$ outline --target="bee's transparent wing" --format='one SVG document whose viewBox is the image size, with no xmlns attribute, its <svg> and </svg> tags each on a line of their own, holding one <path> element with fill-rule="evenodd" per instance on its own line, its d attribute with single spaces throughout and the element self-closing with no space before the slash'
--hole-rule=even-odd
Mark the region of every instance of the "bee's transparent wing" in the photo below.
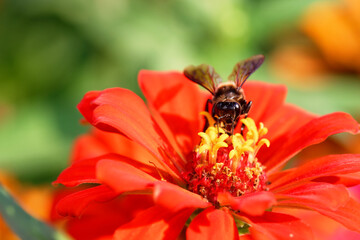
<svg viewBox="0 0 360 240">
<path fill-rule="evenodd" d="M 218 75 L 212 66 L 206 64 L 202 64 L 198 66 L 193 66 L 193 65 L 186 67 L 184 71 L 184 75 L 190 80 L 202 86 L 212 93 L 213 94 L 214 94 L 217 87 L 222 81 L 221 77 Z"/>
<path fill-rule="evenodd" d="M 264 60 L 264 56 L 262 55 L 255 55 L 243 61 L 239 62 L 235 65 L 233 70 L 231 74 L 229 76 L 229 80 L 234 81 L 237 87 L 241 89 L 242 86 L 248 78 L 254 71 L 260 67 Z"/>
</svg>

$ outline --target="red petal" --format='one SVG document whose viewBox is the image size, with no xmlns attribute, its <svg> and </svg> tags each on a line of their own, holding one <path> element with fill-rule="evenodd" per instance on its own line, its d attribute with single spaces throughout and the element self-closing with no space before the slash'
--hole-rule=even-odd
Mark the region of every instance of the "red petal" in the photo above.
<svg viewBox="0 0 360 240">
<path fill-rule="evenodd" d="M 285 86 L 259 82 L 250 81 L 245 84 L 244 89 L 246 96 L 246 100 L 253 100 L 253 105 L 250 111 L 249 116 L 253 118 L 258 123 L 262 121 L 269 131 L 265 137 L 272 141 L 282 135 L 286 134 L 286 135 L 290 134 L 308 122 L 316 116 L 307 112 L 294 105 L 284 103 L 287 90 Z M 235 131 L 240 132 L 240 123 Z"/>
<path fill-rule="evenodd" d="M 77 240 L 91 240 L 110 235 L 112 236 L 118 227 L 130 221 L 140 213 L 151 206 L 152 202 L 150 196 L 132 195 L 126 195 L 107 202 L 103 202 L 99 203 L 95 202 L 91 203 L 85 210 L 80 218 L 70 218 L 66 225 L 67 232 L 68 232 Z"/>
<path fill-rule="evenodd" d="M 346 196 L 338 191 L 328 195 L 328 197 L 332 197 L 334 199 L 326 199 L 326 195 L 320 196 L 317 200 L 315 196 L 309 201 L 307 198 L 305 201 L 299 197 L 279 203 L 279 205 L 285 206 L 290 204 L 294 204 L 296 206 L 305 206 L 310 208 L 320 213 L 325 216 L 327 216 L 342 224 L 349 229 L 355 231 L 360 232 L 360 203 L 349 197 L 347 202 L 346 200 L 345 202 Z M 302 198 L 306 198 L 306 196 L 302 197 Z M 342 186 L 340 185 L 334 185 L 337 186 Z M 338 196 L 335 194 L 338 193 Z"/>
<path fill-rule="evenodd" d="M 229 212 L 227 208 L 219 210 L 212 207 L 205 210 L 195 217 L 191 222 L 186 232 L 186 236 L 188 240 L 217 239 L 224 239 L 226 235 L 227 240 L 234 239 L 239 239 L 238 232 L 235 222 L 233 218 Z"/>
<path fill-rule="evenodd" d="M 162 162 L 157 159 L 141 146 L 122 135 L 103 131 L 94 128 L 92 134 L 82 136 L 78 138 L 75 144 L 73 157 L 73 161 L 77 161 L 97 157 L 104 155 L 103 159 L 109 156 L 111 159 L 115 159 L 126 162 L 139 168 L 155 177 L 159 177 L 158 171 L 160 171 L 165 179 L 178 182 L 182 182 L 179 176 L 174 174 L 170 176 L 171 172 L 169 172 L 167 167 Z M 84 172 L 81 170 L 79 169 L 79 172 Z M 79 174 L 75 172 L 74 175 Z M 95 173 L 93 173 L 94 177 Z"/>
<path fill-rule="evenodd" d="M 78 108 L 83 116 L 91 123 L 91 121 L 93 117 L 93 111 L 96 107 L 97 106 L 91 103 L 101 94 L 101 91 L 89 91 L 91 92 L 87 92 L 81 101 L 78 105 Z"/>
<path fill-rule="evenodd" d="M 295 240 L 309 240 L 314 239 L 313 234 L 309 226 L 304 223 L 299 219 L 289 215 L 279 213 L 271 212 L 265 212 L 264 215 L 257 217 L 252 217 L 246 218 L 246 222 L 250 223 L 250 231 L 251 235 L 254 240 L 286 240 L 290 239 Z"/>
<path fill-rule="evenodd" d="M 329 211 L 335 211 L 340 207 L 345 205 L 349 200 L 349 194 L 346 187 L 342 185 L 334 185 L 326 183 L 308 183 L 297 187 L 277 193 L 277 197 L 285 199 L 284 201 L 279 200 L 277 205 L 285 206 L 288 204 L 294 204 L 312 208 L 318 206 Z"/>
<path fill-rule="evenodd" d="M 163 240 L 172 240 L 177 238 L 184 226 L 187 220 L 193 212 L 193 209 L 189 209 L 181 211 L 177 213 L 169 212 L 158 206 L 155 206 L 148 209 L 140 214 L 130 222 L 118 228 L 114 235 L 114 239 L 122 240 L 125 239 L 140 239 Z"/>
<path fill-rule="evenodd" d="M 176 72 L 161 72 L 142 70 L 138 77 L 140 86 L 146 98 L 151 106 L 158 111 L 170 129 L 183 152 L 186 154 L 192 151 L 194 146 L 198 144 L 199 138 L 197 132 L 202 131 L 203 123 L 204 125 L 203 118 L 198 114 L 202 111 L 204 111 L 206 101 L 210 96 L 210 94 L 200 90 L 200 89 L 197 85 L 186 78 L 182 73 Z"/>
<path fill-rule="evenodd" d="M 179 211 L 180 209 L 189 208 L 205 208 L 210 206 L 211 204 L 209 203 L 199 195 L 198 195 L 171 183 L 162 182 L 155 183 L 153 195 L 155 203 L 162 206 L 170 211 L 175 212 Z"/>
<path fill-rule="evenodd" d="M 248 81 L 243 87 L 246 98 L 248 101 L 252 101 L 253 103 L 252 107 L 250 111 L 249 116 L 255 120 L 255 122 L 263 122 L 265 123 L 267 119 L 273 115 L 284 103 L 286 96 L 287 90 L 284 85 L 277 85 L 268 83 L 252 81 Z"/>
<path fill-rule="evenodd" d="M 350 240 L 359 240 L 360 238 L 360 233 L 348 230 L 349 229 L 341 228 L 343 229 L 339 229 L 334 233 L 333 233 L 331 238 L 328 240 L 339 240 L 343 239 Z"/>
<path fill-rule="evenodd" d="M 95 239 L 97 240 L 113 240 L 113 236 L 111 235 L 107 236 L 102 236 L 98 238 Z"/>
<path fill-rule="evenodd" d="M 268 173 L 273 171 L 282 166 L 294 155 L 305 147 L 324 141 L 328 136 L 343 132 L 350 132 L 355 134 L 359 132 L 359 125 L 349 114 L 339 112 L 326 115 L 312 120 L 300 128 L 293 134 L 289 135 L 285 135 L 271 142 L 270 148 L 266 149 L 264 148 L 259 151 L 258 156 L 259 159 L 267 159 L 263 162 L 267 168 Z"/>
<path fill-rule="evenodd" d="M 327 182 L 333 184 L 341 184 L 347 187 L 351 187 L 359 185 L 360 181 L 360 174 L 359 172 L 357 173 L 345 174 L 341 175 L 329 176 L 316 178 L 311 181 L 318 182 Z"/>
<path fill-rule="evenodd" d="M 239 240 L 253 240 L 253 239 L 250 234 L 245 234 L 247 235 L 241 235 L 239 236 Z"/>
<path fill-rule="evenodd" d="M 71 158 L 71 162 L 79 161 L 80 160 L 92 158 L 109 153 L 107 146 L 106 146 L 100 142 L 97 138 L 92 135 L 82 135 L 77 138 L 73 146 L 72 154 Z"/>
<path fill-rule="evenodd" d="M 95 171 L 97 162 L 101 160 L 102 158 L 103 157 L 99 157 L 91 159 L 87 159 L 80 161 L 78 161 L 73 164 L 72 165 L 61 172 L 56 181 L 53 182 L 53 184 L 62 184 L 66 186 L 71 187 L 76 186 L 83 183 L 100 183 L 98 179 L 96 177 Z M 110 158 L 110 155 L 106 157 Z"/>
<path fill-rule="evenodd" d="M 320 208 L 316 209 L 318 212 L 333 219 L 342 224 L 349 229 L 355 231 L 360 232 L 360 203 L 355 200 L 351 198 L 350 199 L 345 206 L 340 207 L 335 211 L 333 212 L 325 210 Z"/>
<path fill-rule="evenodd" d="M 153 121 L 152 117 L 143 101 L 135 94 L 129 90 L 118 88 L 111 89 L 107 89 L 101 92 L 95 92 L 98 94 L 91 92 L 85 95 L 84 99 L 80 103 L 78 107 L 80 111 L 89 122 L 93 125 L 104 131 L 119 132 L 141 145 L 159 159 L 165 160 L 170 167 L 176 172 L 176 168 L 171 164 L 174 163 L 181 165 L 182 161 L 172 148 L 167 141 L 158 125 Z M 171 156 L 172 161 L 171 163 L 167 157 L 164 158 L 164 152 Z"/>
<path fill-rule="evenodd" d="M 235 210 L 239 210 L 244 213 L 253 216 L 258 216 L 263 214 L 269 208 L 276 203 L 276 200 L 274 194 L 270 192 L 262 191 L 263 192 L 258 192 L 247 194 L 243 196 L 239 197 L 234 197 L 227 193 L 220 193 L 218 196 L 218 200 L 221 205 L 226 205 L 231 206 L 231 208 Z"/>
<path fill-rule="evenodd" d="M 281 177 L 276 178 L 271 178 L 271 181 L 273 181 L 269 187 L 274 191 L 278 188 L 284 187 L 286 188 L 288 184 L 294 184 L 303 181 L 308 181 L 317 178 L 327 176 L 331 176 L 341 174 L 346 174 L 358 172 L 360 171 L 360 154 L 343 154 L 341 155 L 331 155 L 316 159 L 312 160 L 301 166 L 297 168 L 293 169 L 287 174 L 282 175 Z"/>
<path fill-rule="evenodd" d="M 60 200 L 57 204 L 56 209 L 59 214 L 63 216 L 80 216 L 83 212 L 85 208 L 92 202 L 97 201 L 95 202 L 100 202 L 107 201 L 117 196 L 117 194 L 113 190 L 106 186 L 102 185 L 98 186 L 79 191 L 68 195 Z"/>
<path fill-rule="evenodd" d="M 97 165 L 96 174 L 98 179 L 105 183 L 118 193 L 129 191 L 144 190 L 154 185 L 152 184 L 158 180 L 149 175 L 135 167 L 131 165 L 125 163 L 112 160 L 101 160 Z"/>
<path fill-rule="evenodd" d="M 167 180 L 172 181 L 174 180 L 162 166 L 158 161 L 150 156 L 150 158 L 146 158 L 150 155 L 139 156 L 136 160 L 119 155 L 115 154 L 109 154 L 101 156 L 95 158 L 89 159 L 78 160 L 69 167 L 61 172 L 56 181 L 53 182 L 53 184 L 62 184 L 71 187 L 76 186 L 82 183 L 100 183 L 99 179 L 96 176 L 96 166 L 99 161 L 104 160 L 111 160 L 118 161 L 129 164 L 138 169 L 156 178 L 162 177 Z"/>
<path fill-rule="evenodd" d="M 97 157 L 105 154 L 114 153 L 131 158 L 140 160 L 145 157 L 147 160 L 152 159 L 151 161 L 154 162 L 159 161 L 145 149 L 142 146 L 120 134 L 102 131 L 98 129 L 94 128 L 91 134 L 83 135 L 79 137 L 76 141 L 74 145 L 72 157 L 73 161 Z"/>
<path fill-rule="evenodd" d="M 263 125 L 268 128 L 268 132 L 265 137 L 269 139 L 270 142 L 274 141 L 279 137 L 283 135 L 289 135 L 296 131 L 296 130 L 304 125 L 317 116 L 307 112 L 294 105 L 288 104 L 279 107 L 278 110 L 274 110 L 273 114 L 267 118 Z"/>
</svg>

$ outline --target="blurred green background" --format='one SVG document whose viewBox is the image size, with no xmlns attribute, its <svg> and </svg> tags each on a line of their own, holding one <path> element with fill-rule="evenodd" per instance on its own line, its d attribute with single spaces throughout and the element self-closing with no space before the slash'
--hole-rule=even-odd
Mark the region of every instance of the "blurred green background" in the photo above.
<svg viewBox="0 0 360 240">
<path fill-rule="evenodd" d="M 37 182 L 54 180 L 59 172 L 67 165 L 72 143 L 76 136 L 89 130 L 78 123 L 81 117 L 75 106 L 87 91 L 115 87 L 125 87 L 141 94 L 137 85 L 137 74 L 140 69 L 163 70 L 181 70 L 189 64 L 207 63 L 213 65 L 223 77 L 227 77 L 236 62 L 252 55 L 262 53 L 267 59 L 263 67 L 254 74 L 252 78 L 264 81 L 286 83 L 289 88 L 288 100 L 316 113 L 323 114 L 335 111 L 346 111 L 359 118 L 360 89 L 359 72 L 332 70 L 305 78 L 299 77 L 296 84 L 277 74 L 272 62 L 275 50 L 289 43 L 313 47 L 311 41 L 298 27 L 304 13 L 315 0 L 224 0 L 220 1 L 198 0 L 176 0 L 172 1 L 156 0 L 63 0 L 59 1 L 43 0 L 0 0 L 0 169 L 13 173 L 22 180 Z M 282 57 L 291 60 L 298 56 L 290 54 Z"/>
</svg>

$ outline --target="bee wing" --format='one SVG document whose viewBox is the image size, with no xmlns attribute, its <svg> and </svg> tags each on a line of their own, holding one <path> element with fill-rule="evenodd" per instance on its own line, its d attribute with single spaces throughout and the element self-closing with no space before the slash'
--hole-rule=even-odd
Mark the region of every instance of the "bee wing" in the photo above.
<svg viewBox="0 0 360 240">
<path fill-rule="evenodd" d="M 256 69 L 260 67 L 264 60 L 264 56 L 262 55 L 256 55 L 247 59 L 236 64 L 232 72 L 229 76 L 229 80 L 231 80 L 235 82 L 237 87 L 241 89 L 242 86 L 248 78 Z"/>
<path fill-rule="evenodd" d="M 198 66 L 192 66 L 194 65 L 189 66 L 184 69 L 184 75 L 190 80 L 202 86 L 212 93 L 213 94 L 214 94 L 217 87 L 222 81 L 221 77 L 218 75 L 212 66 L 206 64 L 202 64 Z"/>
</svg>

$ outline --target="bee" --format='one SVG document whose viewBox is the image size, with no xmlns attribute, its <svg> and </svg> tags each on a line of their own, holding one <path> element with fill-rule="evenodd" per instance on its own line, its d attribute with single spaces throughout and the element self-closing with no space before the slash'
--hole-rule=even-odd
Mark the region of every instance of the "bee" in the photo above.
<svg viewBox="0 0 360 240">
<path fill-rule="evenodd" d="M 208 99 L 205 107 L 205 111 L 209 112 L 209 104 L 212 104 L 212 110 L 211 115 L 216 121 L 217 126 L 223 127 L 227 134 L 233 135 L 234 129 L 239 121 L 240 117 L 242 116 L 246 118 L 250 110 L 253 101 L 246 101 L 242 87 L 248 78 L 254 71 L 260 67 L 264 60 L 264 55 L 255 55 L 243 61 L 238 62 L 234 67 L 232 73 L 228 76 L 229 81 L 223 82 L 220 76 L 216 72 L 212 66 L 205 64 L 197 66 L 192 65 L 184 69 L 184 75 L 190 80 L 200 85 L 209 91 L 213 95 L 213 99 Z M 241 130 L 243 133 L 244 127 L 242 124 Z M 209 127 L 207 122 L 205 128 Z"/>
</svg>

